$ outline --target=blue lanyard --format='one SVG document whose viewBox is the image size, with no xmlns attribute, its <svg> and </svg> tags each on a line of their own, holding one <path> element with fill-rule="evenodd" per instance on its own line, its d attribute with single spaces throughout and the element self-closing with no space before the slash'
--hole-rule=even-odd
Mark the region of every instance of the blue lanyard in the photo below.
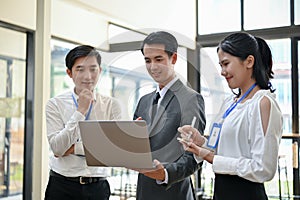
<svg viewBox="0 0 300 200">
<path fill-rule="evenodd" d="M 233 103 L 225 112 L 222 118 L 225 119 L 237 105 L 239 103 L 252 91 L 257 84 L 255 82 L 245 93 L 238 101 Z"/>
<path fill-rule="evenodd" d="M 87 114 L 85 120 L 88 120 L 92 109 L 93 104 L 90 105 L 90 106 Z M 78 104 L 76 99 L 75 98 L 73 93 L 72 92 L 72 97 L 75 105 L 78 110 Z"/>
</svg>

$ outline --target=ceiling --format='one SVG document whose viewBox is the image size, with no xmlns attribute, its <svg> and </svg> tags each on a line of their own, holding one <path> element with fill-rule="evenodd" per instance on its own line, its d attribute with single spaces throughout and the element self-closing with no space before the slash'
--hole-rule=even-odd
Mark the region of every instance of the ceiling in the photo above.
<svg viewBox="0 0 300 200">
<path fill-rule="evenodd" d="M 196 0 L 125 0 L 64 0 L 64 1 L 88 10 L 88 11 L 93 12 L 109 22 L 131 29 L 136 30 L 140 32 L 147 33 L 157 30 L 165 30 L 174 34 L 181 45 L 191 48 L 194 48 L 195 44 L 196 30 Z"/>
</svg>

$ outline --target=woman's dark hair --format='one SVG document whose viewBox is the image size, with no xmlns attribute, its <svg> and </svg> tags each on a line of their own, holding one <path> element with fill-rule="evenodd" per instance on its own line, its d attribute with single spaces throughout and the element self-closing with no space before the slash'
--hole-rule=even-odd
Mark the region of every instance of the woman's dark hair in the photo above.
<svg viewBox="0 0 300 200">
<path fill-rule="evenodd" d="M 178 43 L 175 37 L 171 34 L 167 32 L 163 31 L 158 31 L 150 34 L 145 38 L 141 46 L 141 50 L 144 55 L 143 49 L 145 44 L 163 44 L 165 47 L 165 51 L 168 55 L 170 57 L 175 53 L 177 52 L 178 47 Z"/>
<path fill-rule="evenodd" d="M 262 89 L 268 89 L 272 92 L 276 91 L 272 87 L 269 81 L 273 76 L 272 66 L 273 64 L 271 51 L 269 47 L 265 41 L 261 38 L 252 36 L 253 35 L 243 32 L 235 33 L 228 36 L 222 40 L 217 48 L 217 53 L 221 49 L 222 51 L 239 58 L 242 62 L 250 55 L 254 56 L 254 63 L 252 76 L 256 81 L 257 85 Z"/>
<path fill-rule="evenodd" d="M 71 70 L 74 64 L 76 59 L 81 57 L 90 56 L 95 56 L 100 67 L 101 63 L 101 57 L 99 53 L 94 47 L 87 45 L 80 45 L 82 46 L 78 46 L 71 50 L 69 52 L 66 56 L 65 59 L 66 67 Z"/>
</svg>

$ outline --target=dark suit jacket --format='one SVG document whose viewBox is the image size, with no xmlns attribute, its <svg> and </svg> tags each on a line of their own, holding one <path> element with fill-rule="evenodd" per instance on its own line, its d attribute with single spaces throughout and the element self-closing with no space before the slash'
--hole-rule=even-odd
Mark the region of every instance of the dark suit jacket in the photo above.
<svg viewBox="0 0 300 200">
<path fill-rule="evenodd" d="M 202 134 L 205 127 L 204 101 L 200 94 L 184 85 L 180 80 L 177 80 L 167 92 L 161 102 L 153 122 L 151 122 L 152 103 L 155 95 L 155 91 L 142 97 L 138 104 L 133 118 L 142 117 L 147 123 L 150 136 L 150 142 L 153 158 L 158 160 L 161 162 L 168 162 L 169 164 L 164 165 L 168 173 L 168 184 L 159 185 L 155 180 L 147 177 L 139 173 L 137 191 L 137 200 L 188 200 L 193 199 L 192 184 L 191 186 L 190 175 L 199 169 L 200 165 L 196 163 L 191 153 L 185 152 L 182 146 L 176 139 L 180 135 L 177 130 L 177 128 L 184 125 L 191 124 L 193 117 L 196 116 L 197 120 L 195 126 Z"/>
</svg>

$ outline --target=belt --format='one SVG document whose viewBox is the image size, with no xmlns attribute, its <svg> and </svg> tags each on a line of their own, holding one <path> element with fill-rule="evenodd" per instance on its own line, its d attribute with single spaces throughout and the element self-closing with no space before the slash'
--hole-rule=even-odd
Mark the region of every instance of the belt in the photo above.
<svg viewBox="0 0 300 200">
<path fill-rule="evenodd" d="M 69 181 L 76 182 L 82 184 L 88 184 L 95 183 L 100 181 L 104 181 L 107 179 L 104 177 L 86 177 L 82 176 L 76 177 L 67 177 L 57 173 L 52 170 L 50 170 L 50 176 L 56 177 L 58 178 L 62 178 Z"/>
</svg>

